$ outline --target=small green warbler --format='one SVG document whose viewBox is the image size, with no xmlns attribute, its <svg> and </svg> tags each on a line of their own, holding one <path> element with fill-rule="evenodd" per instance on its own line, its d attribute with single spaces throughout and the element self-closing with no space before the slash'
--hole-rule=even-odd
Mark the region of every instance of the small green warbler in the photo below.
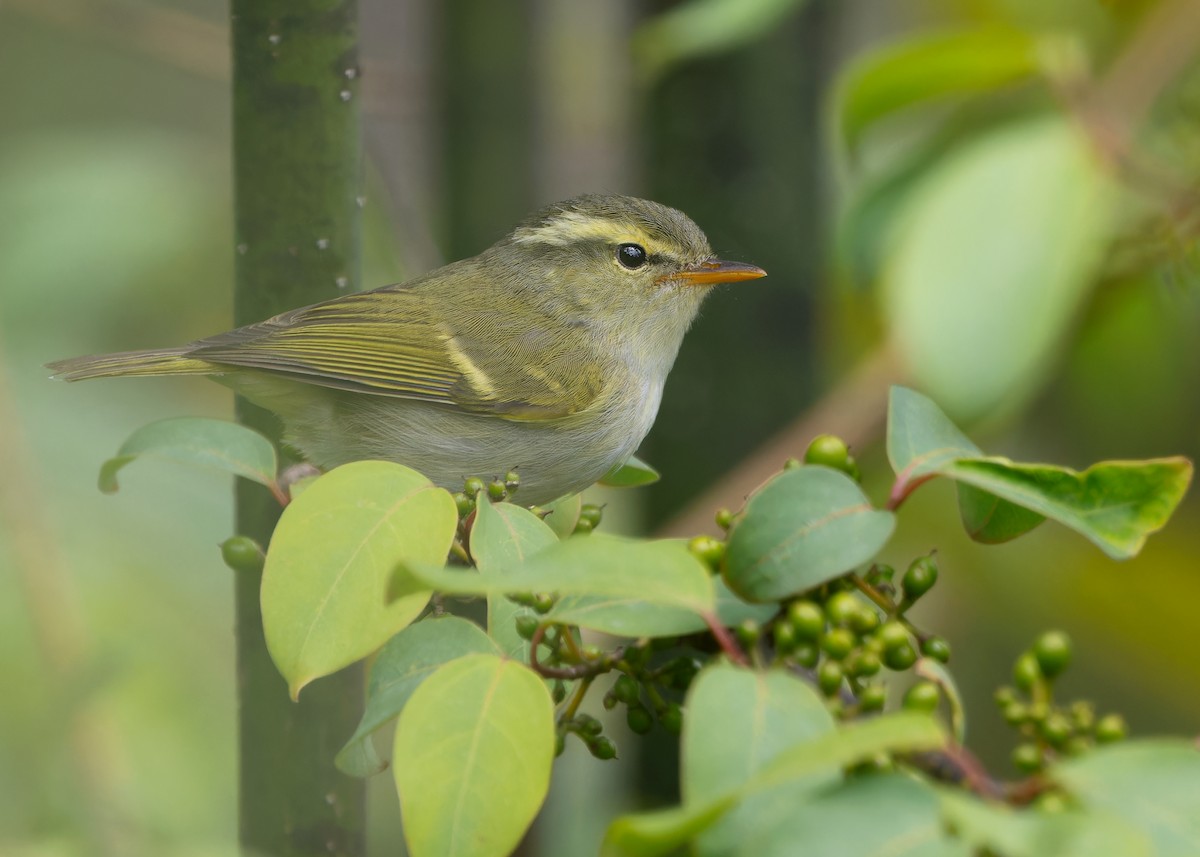
<svg viewBox="0 0 1200 857">
<path fill-rule="evenodd" d="M 647 200 L 615 195 L 587 195 L 546 207 L 480 255 L 449 264 L 405 283 L 342 296 L 179 347 L 82 357 L 49 364 L 58 377 L 71 381 L 105 376 L 208 375 L 282 418 L 286 441 L 320 469 L 362 459 L 386 459 L 412 466 L 446 489 L 460 490 L 465 477 L 520 473 L 520 501 L 538 505 L 587 487 L 634 453 L 655 419 L 666 378 L 685 333 L 714 284 L 764 277 L 760 267 L 715 259 L 703 232 L 681 212 Z"/>
</svg>

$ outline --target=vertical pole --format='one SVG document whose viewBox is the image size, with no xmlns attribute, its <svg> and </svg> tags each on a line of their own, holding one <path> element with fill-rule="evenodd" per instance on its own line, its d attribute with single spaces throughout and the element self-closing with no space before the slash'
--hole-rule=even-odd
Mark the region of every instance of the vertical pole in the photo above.
<svg viewBox="0 0 1200 857">
<path fill-rule="evenodd" d="M 241 325 L 360 286 L 361 153 L 357 45 L 357 0 L 232 0 L 236 268 L 235 321 Z M 333 757 L 356 725 L 362 710 L 363 680 L 361 668 L 346 669 L 305 689 L 299 703 L 293 703 L 265 648 L 259 602 L 260 575 L 238 572 L 235 593 L 239 711 L 239 834 L 246 852 L 281 857 L 364 854 L 365 785 L 336 771 Z M 266 545 L 281 510 L 264 488 L 240 479 L 236 490 L 238 531 Z M 279 427 L 271 415 L 239 398 L 236 410 L 240 421 L 279 440 Z"/>
</svg>

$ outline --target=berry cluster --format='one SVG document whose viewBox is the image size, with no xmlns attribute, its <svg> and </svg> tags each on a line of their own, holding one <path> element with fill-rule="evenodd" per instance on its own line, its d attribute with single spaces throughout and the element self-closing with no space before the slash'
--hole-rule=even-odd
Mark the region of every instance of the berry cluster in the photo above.
<svg viewBox="0 0 1200 857">
<path fill-rule="evenodd" d="M 943 638 L 921 634 L 905 616 L 905 612 L 931 589 L 937 577 L 937 563 L 931 554 L 915 559 L 903 576 L 899 599 L 892 581 L 895 573 L 890 566 L 874 565 L 864 578 L 853 574 L 815 589 L 788 603 L 783 613 L 762 629 L 746 622 L 736 630 L 743 645 L 755 652 L 761 639 L 776 661 L 811 672 L 831 707 L 845 717 L 883 709 L 887 691 L 880 678 L 882 670 L 907 671 L 915 665 L 920 655 L 945 663 L 950 657 L 949 645 Z M 904 705 L 930 711 L 938 706 L 941 692 L 933 682 L 922 681 L 913 686 L 905 697 Z"/>
<path fill-rule="evenodd" d="M 1054 757 L 1078 755 L 1095 745 L 1114 742 L 1126 737 L 1127 727 L 1121 715 L 1113 713 L 1097 718 L 1092 702 L 1081 700 L 1057 704 L 1053 697 L 1054 683 L 1070 663 L 1072 652 L 1070 639 L 1062 631 L 1048 631 L 1040 636 L 1031 648 L 1017 658 L 1013 671 L 1014 686 L 1001 687 L 996 691 L 995 700 L 1004 718 L 1025 739 L 1013 750 L 1012 761 L 1017 769 L 1026 774 L 1039 773 Z"/>
</svg>

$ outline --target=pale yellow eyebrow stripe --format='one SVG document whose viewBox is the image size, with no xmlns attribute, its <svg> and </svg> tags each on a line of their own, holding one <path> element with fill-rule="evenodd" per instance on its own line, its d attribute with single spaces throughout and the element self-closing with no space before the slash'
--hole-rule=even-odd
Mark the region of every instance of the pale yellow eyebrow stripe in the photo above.
<svg viewBox="0 0 1200 857">
<path fill-rule="evenodd" d="M 536 227 L 523 227 L 514 232 L 513 239 L 515 243 L 525 244 L 536 243 L 563 246 L 582 240 L 597 239 L 615 242 L 631 242 L 640 244 L 653 253 L 658 243 L 647 233 L 635 223 L 593 216 L 574 211 L 566 211 L 555 216 L 545 223 Z"/>
</svg>

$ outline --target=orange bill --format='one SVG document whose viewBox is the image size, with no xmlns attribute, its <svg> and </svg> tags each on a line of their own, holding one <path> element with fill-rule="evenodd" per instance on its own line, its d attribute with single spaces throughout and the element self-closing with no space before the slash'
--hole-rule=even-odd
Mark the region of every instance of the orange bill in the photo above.
<svg viewBox="0 0 1200 857">
<path fill-rule="evenodd" d="M 679 279 L 690 285 L 708 285 L 754 279 L 766 276 L 766 271 L 757 266 L 744 263 L 715 259 L 711 259 L 685 269 L 678 273 L 661 279 Z"/>
</svg>

